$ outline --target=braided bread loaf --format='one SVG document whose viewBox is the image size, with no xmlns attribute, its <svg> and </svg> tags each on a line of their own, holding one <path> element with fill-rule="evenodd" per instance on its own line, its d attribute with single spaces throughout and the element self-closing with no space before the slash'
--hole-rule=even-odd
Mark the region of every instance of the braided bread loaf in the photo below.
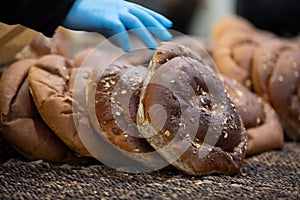
<svg viewBox="0 0 300 200">
<path fill-rule="evenodd" d="M 269 103 L 262 99 L 242 85 L 235 81 L 226 77 L 223 77 L 225 87 L 230 97 L 236 106 L 236 110 L 237 109 L 245 126 L 246 130 L 247 138 L 247 148 L 246 155 L 250 155 L 255 154 L 274 149 L 281 148 L 284 142 L 283 134 L 283 130 L 278 116 L 274 109 L 269 105 Z"/>
<path fill-rule="evenodd" d="M 299 101 L 300 94 L 299 90 L 300 78 L 300 50 L 298 46 L 287 42 L 277 41 L 276 43 L 272 43 L 267 46 L 262 47 L 255 53 L 252 72 L 254 87 L 255 91 L 266 100 L 270 102 L 282 119 L 285 130 L 289 137 L 294 140 L 300 140 L 300 99 Z"/>
<path fill-rule="evenodd" d="M 158 47 L 152 60 L 143 86 L 137 119 L 139 129 L 153 147 L 167 160 L 179 169 L 187 173 L 195 175 L 213 173 L 234 174 L 238 172 L 241 166 L 245 155 L 246 143 L 246 139 L 245 130 L 240 118 L 235 109 L 234 105 L 228 97 L 222 84 L 220 77 L 195 54 L 187 48 L 176 43 L 163 43 Z"/>
<path fill-rule="evenodd" d="M 215 34 L 219 36 L 217 38 L 215 35 L 215 48 L 213 53 L 213 57 L 217 67 L 220 73 L 232 79 L 233 79 L 251 89 L 252 89 L 251 69 L 252 65 L 253 56 L 257 48 L 264 44 L 273 41 L 274 36 L 266 32 L 260 31 L 256 29 L 250 24 L 245 20 L 241 18 L 230 16 L 232 17 L 225 18 L 216 23 L 213 30 L 213 37 Z M 232 29 L 227 28 L 232 26 Z"/>
</svg>

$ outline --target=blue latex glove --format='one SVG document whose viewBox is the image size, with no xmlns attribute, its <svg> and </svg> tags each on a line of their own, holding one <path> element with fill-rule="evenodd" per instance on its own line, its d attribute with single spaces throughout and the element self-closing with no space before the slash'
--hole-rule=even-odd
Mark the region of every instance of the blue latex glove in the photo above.
<svg viewBox="0 0 300 200">
<path fill-rule="evenodd" d="M 168 40 L 172 38 L 172 36 L 166 28 L 170 28 L 172 26 L 172 22 L 163 16 L 153 11 L 136 4 L 122 0 L 76 0 L 72 6 L 62 25 L 67 28 L 75 30 L 96 31 L 108 38 L 119 33 L 123 33 L 117 36 L 117 40 L 113 41 L 116 45 L 122 47 L 125 51 L 129 51 L 130 47 L 129 42 L 129 37 L 125 29 L 132 29 L 133 33 L 137 35 L 143 42 L 146 46 L 152 49 L 156 49 L 157 43 L 150 33 L 150 32 L 162 40 Z"/>
</svg>

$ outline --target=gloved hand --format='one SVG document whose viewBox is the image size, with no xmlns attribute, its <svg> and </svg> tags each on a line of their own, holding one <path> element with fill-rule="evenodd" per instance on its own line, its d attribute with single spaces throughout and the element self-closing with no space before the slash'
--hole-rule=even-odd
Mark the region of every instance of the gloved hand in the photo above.
<svg viewBox="0 0 300 200">
<path fill-rule="evenodd" d="M 130 47 L 129 42 L 129 37 L 125 29 L 132 29 L 133 33 L 137 35 L 143 42 L 146 46 L 152 49 L 156 48 L 157 44 L 150 32 L 162 40 L 168 40 L 172 38 L 171 34 L 166 29 L 172 27 L 172 22 L 163 16 L 153 11 L 136 4 L 122 0 L 76 0 L 72 6 L 65 19 L 62 24 L 65 27 L 75 30 L 96 31 L 108 38 L 117 34 L 117 40 L 114 41 L 115 44 L 121 47 L 126 51 L 129 51 Z"/>
</svg>

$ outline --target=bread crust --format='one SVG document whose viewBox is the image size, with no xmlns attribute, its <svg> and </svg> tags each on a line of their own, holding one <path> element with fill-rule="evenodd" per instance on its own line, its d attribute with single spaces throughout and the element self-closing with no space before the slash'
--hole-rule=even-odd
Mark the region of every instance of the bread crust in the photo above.
<svg viewBox="0 0 300 200">
<path fill-rule="evenodd" d="M 215 24 L 213 31 L 214 36 L 214 31 L 218 33 L 218 37 L 214 40 L 215 44 L 213 55 L 214 60 L 217 67 L 220 73 L 230 78 L 235 80 L 240 83 L 252 90 L 253 86 L 251 74 L 253 58 L 255 52 L 259 47 L 264 45 L 264 44 L 273 42 L 275 36 L 267 32 L 254 28 L 249 22 L 242 18 L 234 16 L 229 16 L 231 17 L 226 17 Z"/>
<path fill-rule="evenodd" d="M 255 91 L 272 105 L 281 118 L 286 132 L 289 137 L 294 140 L 300 140 L 300 123 L 299 119 L 300 111 L 299 101 L 300 96 L 299 95 L 300 51 L 299 46 L 283 41 L 280 41 L 261 48 L 255 54 L 252 73 Z"/>
<path fill-rule="evenodd" d="M 72 151 L 63 143 L 59 139 L 44 122 L 36 109 L 29 91 L 27 76 L 29 70 L 36 60 L 34 59 L 23 59 L 25 60 L 18 61 L 12 64 L 2 75 L 0 83 L 0 97 L 1 101 L 0 105 L 1 113 L 1 136 L 17 151 L 25 157 L 31 160 L 35 160 L 40 159 L 51 162 L 62 162 L 75 161 L 76 158 Z"/>
<path fill-rule="evenodd" d="M 88 81 L 87 98 L 87 106 L 91 122 L 98 133 L 103 139 L 109 143 L 120 152 L 126 157 L 132 160 L 131 163 L 136 163 L 132 170 L 151 170 L 164 167 L 168 164 L 149 144 L 139 132 L 136 125 L 136 117 L 139 100 L 140 91 L 147 69 L 144 67 L 137 67 L 128 63 L 116 61 L 106 67 L 102 73 L 98 68 L 95 68 Z"/>
<path fill-rule="evenodd" d="M 270 105 L 269 103 L 262 99 L 254 93 L 253 93 L 245 87 L 237 82 L 226 77 L 223 77 L 225 87 L 229 94 L 229 96 L 235 104 L 238 111 L 244 124 L 246 129 L 247 139 L 247 148 L 246 155 L 248 156 L 270 150 L 277 149 L 283 147 L 284 141 L 284 135 L 282 127 L 278 116 L 274 109 Z"/>
<path fill-rule="evenodd" d="M 91 156 L 83 144 L 77 132 L 72 113 L 72 103 L 76 103 L 72 97 L 73 84 L 77 69 L 73 67 L 72 63 L 62 56 L 56 55 L 46 55 L 37 60 L 30 70 L 28 77 L 30 89 L 32 95 L 36 106 L 43 119 L 53 131 L 65 144 L 79 155 L 84 156 Z"/>
<path fill-rule="evenodd" d="M 153 137 L 147 137 L 147 141 L 166 159 L 170 162 L 177 168 L 189 174 L 199 175 L 213 173 L 234 174 L 238 172 L 242 164 L 245 155 L 246 141 L 245 129 L 241 120 L 235 109 L 233 104 L 226 94 L 221 81 L 216 73 L 209 67 L 197 55 L 186 53 L 192 51 L 187 48 L 178 44 L 169 42 L 164 42 L 158 47 L 150 65 L 143 87 L 137 119 L 140 131 L 144 134 Z M 222 119 L 218 127 L 212 119 Z M 222 96 L 223 99 L 219 102 L 217 98 Z M 211 94 L 212 90 L 216 93 Z"/>
</svg>

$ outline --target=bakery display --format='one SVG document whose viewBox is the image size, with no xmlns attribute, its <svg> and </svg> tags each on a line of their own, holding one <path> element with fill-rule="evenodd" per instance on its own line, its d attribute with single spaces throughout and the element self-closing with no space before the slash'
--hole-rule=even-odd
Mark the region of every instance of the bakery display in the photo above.
<svg viewBox="0 0 300 200">
<path fill-rule="evenodd" d="M 158 47 L 150 64 L 144 83 L 139 107 L 137 120 L 141 133 L 145 136 L 147 140 L 159 153 L 175 167 L 187 173 L 196 175 L 214 173 L 220 173 L 229 175 L 237 173 L 242 165 L 245 154 L 246 144 L 246 136 L 243 124 L 232 102 L 227 96 L 220 77 L 198 57 L 189 56 L 187 53 L 189 49 L 176 43 L 164 42 Z"/>
<path fill-rule="evenodd" d="M 246 129 L 247 139 L 247 147 L 246 154 L 247 156 L 260 153 L 274 149 L 278 149 L 282 147 L 284 143 L 284 136 L 282 127 L 278 116 L 274 109 L 270 105 L 270 104 L 245 87 L 234 80 L 230 79 L 226 77 L 223 77 L 224 85 L 229 95 L 236 107 L 240 115 Z"/>
<path fill-rule="evenodd" d="M 35 61 L 35 59 L 25 59 L 14 63 L 5 71 L 1 77 L 0 86 L 0 92 L 1 128 L 0 135 L 18 152 L 28 159 L 32 160 L 36 160 L 40 159 L 51 162 L 68 162 L 77 160 L 74 154 L 63 142 L 61 142 L 58 138 L 45 123 L 39 114 L 30 95 L 27 76 L 28 72 Z"/>
</svg>

